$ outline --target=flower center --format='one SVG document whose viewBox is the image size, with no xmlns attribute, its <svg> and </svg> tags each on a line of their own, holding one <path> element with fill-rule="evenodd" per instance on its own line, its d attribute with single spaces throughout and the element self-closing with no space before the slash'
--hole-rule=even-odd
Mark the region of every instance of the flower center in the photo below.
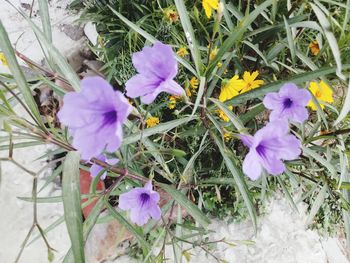
<svg viewBox="0 0 350 263">
<path fill-rule="evenodd" d="M 256 147 L 256 151 L 260 156 L 264 156 L 265 154 L 265 152 L 266 148 L 261 144 L 260 144 Z"/>
<path fill-rule="evenodd" d="M 150 195 L 147 193 L 143 193 L 140 195 L 140 199 L 142 206 L 150 200 Z"/>
<path fill-rule="evenodd" d="M 283 101 L 283 105 L 285 109 L 287 109 L 291 107 L 293 103 L 293 102 L 290 98 L 287 98 Z"/>
<path fill-rule="evenodd" d="M 317 98 L 321 98 L 322 96 L 322 92 L 319 90 L 317 90 L 315 94 L 316 99 Z"/>
<path fill-rule="evenodd" d="M 107 125 L 115 123 L 117 119 L 117 112 L 114 110 L 104 113 L 104 124 Z"/>
</svg>

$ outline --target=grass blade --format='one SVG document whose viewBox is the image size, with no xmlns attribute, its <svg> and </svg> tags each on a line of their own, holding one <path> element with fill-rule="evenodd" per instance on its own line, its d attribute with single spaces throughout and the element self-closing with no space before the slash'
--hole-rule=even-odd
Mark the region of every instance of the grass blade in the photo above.
<svg viewBox="0 0 350 263">
<path fill-rule="evenodd" d="M 194 31 L 183 0 L 174 0 L 177 10 L 179 14 L 181 23 L 187 39 L 188 45 L 190 49 L 193 59 L 197 73 L 200 74 L 201 66 L 201 59 L 199 50 L 195 36 Z"/>
<path fill-rule="evenodd" d="M 72 251 L 74 258 L 74 263 L 84 263 L 85 261 L 84 251 L 83 230 L 82 214 L 81 205 L 80 191 L 79 172 L 79 166 L 80 156 L 78 152 L 69 152 L 67 155 L 63 165 L 63 177 L 62 184 L 63 200 L 65 219 L 67 228 L 70 238 L 72 246 Z"/>
<path fill-rule="evenodd" d="M 347 92 L 347 94 L 342 108 L 339 115 L 334 124 L 334 126 L 338 125 L 346 116 L 347 118 L 347 116 L 350 111 L 350 79 L 349 81 Z"/>
<path fill-rule="evenodd" d="M 337 67 L 337 72 L 336 72 L 339 77 L 344 80 L 346 78 L 345 77 L 342 73 L 342 66 L 340 52 L 337 42 L 337 41 L 333 33 L 331 28 L 332 28 L 330 23 L 325 15 L 319 7 L 312 3 L 309 4 L 312 8 L 316 16 L 320 23 L 328 42 L 333 54 Z"/>
<path fill-rule="evenodd" d="M 24 75 L 19 65 L 7 33 L 1 21 L 0 22 L 0 47 L 6 58 L 10 69 L 12 73 L 14 78 L 26 104 L 32 113 L 35 120 L 43 126 L 42 120 L 38 109 L 29 87 L 26 80 Z"/>
<path fill-rule="evenodd" d="M 230 35 L 224 42 L 220 48 L 218 53 L 216 57 L 212 60 L 205 74 L 207 78 L 208 77 L 209 77 L 219 61 L 221 61 L 221 59 L 225 53 L 229 51 L 229 49 L 233 47 L 236 42 L 238 42 L 243 35 L 254 20 L 259 16 L 261 12 L 269 6 L 271 5 L 273 0 L 268 0 L 256 7 L 256 9 L 242 20 L 238 26 L 232 30 L 232 32 Z"/>
<path fill-rule="evenodd" d="M 242 196 L 253 224 L 255 231 L 257 230 L 257 224 L 256 211 L 250 196 L 248 188 L 243 178 L 241 177 L 243 176 L 240 169 L 235 165 L 227 154 L 228 153 L 232 154 L 233 156 L 233 153 L 226 149 L 224 147 L 216 135 L 212 134 L 212 136 L 214 139 L 218 147 L 225 162 L 227 168 L 229 169 L 235 180 L 235 182 Z"/>
<path fill-rule="evenodd" d="M 317 196 L 313 204 L 312 205 L 309 215 L 306 221 L 306 225 L 309 225 L 311 222 L 312 224 L 313 219 L 317 213 L 324 202 L 324 200 L 325 200 L 328 187 L 327 184 L 325 184 L 320 191 Z"/>
<path fill-rule="evenodd" d="M 127 136 L 123 139 L 123 145 L 127 145 L 136 142 L 142 138 L 146 138 L 152 135 L 156 134 L 163 133 L 187 122 L 193 119 L 190 115 L 190 117 L 186 117 L 184 118 L 171 121 L 164 123 L 162 123 L 156 126 L 149 128 L 146 129 L 142 131 L 137 132 Z"/>
<path fill-rule="evenodd" d="M 198 207 L 189 200 L 183 193 L 178 190 L 175 189 L 169 185 L 159 183 L 160 187 L 164 189 L 167 193 L 173 197 L 176 202 L 186 209 L 186 210 L 196 221 L 197 222 L 204 227 L 206 227 L 209 225 L 210 221 L 201 211 Z"/>
</svg>

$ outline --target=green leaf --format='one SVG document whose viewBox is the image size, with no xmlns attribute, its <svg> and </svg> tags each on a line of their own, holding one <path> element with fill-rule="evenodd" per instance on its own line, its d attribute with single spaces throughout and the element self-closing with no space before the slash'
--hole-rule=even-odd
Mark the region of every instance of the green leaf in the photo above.
<svg viewBox="0 0 350 263">
<path fill-rule="evenodd" d="M 326 167 L 332 175 L 333 176 L 335 177 L 337 173 L 335 168 L 329 161 L 325 159 L 317 153 L 311 149 L 304 146 L 302 146 L 302 150 L 305 155 L 311 157 Z"/>
<path fill-rule="evenodd" d="M 208 134 L 208 130 L 203 137 L 200 145 L 198 151 L 194 154 L 192 156 L 188 162 L 186 166 L 183 171 L 182 176 L 185 183 L 191 182 L 191 178 L 193 171 L 195 162 L 198 157 L 202 152 L 208 145 L 204 145 L 205 142 Z"/>
<path fill-rule="evenodd" d="M 127 145 L 138 141 L 141 139 L 143 139 L 155 134 L 163 133 L 188 122 L 193 119 L 196 119 L 196 116 L 192 117 L 191 116 L 187 117 L 184 117 L 184 118 L 171 121 L 164 123 L 162 123 L 153 127 L 145 129 L 145 130 L 137 132 L 127 136 L 123 139 L 123 145 Z"/>
<path fill-rule="evenodd" d="M 285 16 L 283 16 L 286 32 L 287 36 L 287 40 L 291 55 L 291 57 L 293 65 L 295 64 L 295 59 L 296 53 L 295 48 L 294 41 L 293 37 L 292 32 Z"/>
<path fill-rule="evenodd" d="M 350 79 L 349 82 L 347 92 L 346 99 L 345 97 L 344 103 L 339 115 L 334 124 L 334 126 L 338 125 L 343 119 L 347 117 L 347 116 L 350 111 Z"/>
<path fill-rule="evenodd" d="M 36 121 L 43 127 L 44 127 L 38 108 L 32 95 L 32 93 L 28 85 L 24 75 L 19 65 L 7 33 L 1 21 L 0 22 L 0 47 L 6 58 L 10 69 L 12 73 L 17 85 L 23 96 L 25 102 L 28 107 L 33 115 Z"/>
<path fill-rule="evenodd" d="M 342 189 L 350 190 L 350 182 L 342 182 L 341 186 L 339 187 Z"/>
<path fill-rule="evenodd" d="M 263 3 L 255 8 L 255 10 L 247 16 L 243 18 L 243 19 L 237 27 L 232 30 L 230 36 L 225 40 L 220 48 L 218 53 L 216 57 L 211 62 L 207 69 L 206 74 L 205 74 L 207 78 L 209 77 L 219 61 L 221 61 L 221 59 L 225 53 L 229 51 L 235 44 L 236 43 L 238 43 L 241 38 L 251 24 L 259 16 L 262 11 L 272 4 L 273 0 L 268 0 Z"/>
<path fill-rule="evenodd" d="M 312 205 L 310 212 L 306 221 L 306 225 L 308 225 L 312 223 L 312 221 L 322 205 L 323 204 L 326 197 L 327 190 L 329 185 L 325 184 L 320 191 L 317 196 L 315 200 Z"/>
<path fill-rule="evenodd" d="M 284 191 L 285 195 L 291 206 L 296 212 L 299 212 L 297 207 L 292 197 L 283 181 L 284 180 L 280 177 L 282 176 L 276 176 L 277 180 L 281 186 L 283 191 Z"/>
<path fill-rule="evenodd" d="M 85 221 L 83 225 L 83 238 L 85 244 L 89 234 L 95 225 L 101 212 L 104 207 L 105 202 L 103 198 L 99 198 L 99 200 L 98 200 L 89 214 L 88 218 Z M 65 257 L 63 262 L 66 263 L 70 262 L 75 263 L 74 258 L 74 256 L 72 252 L 72 246 L 67 253 Z"/>
<path fill-rule="evenodd" d="M 227 116 L 233 124 L 237 130 L 238 132 L 242 132 L 242 131 L 246 130 L 243 124 L 239 118 L 222 102 L 216 99 L 212 98 L 210 100 L 216 104 Z"/>
<path fill-rule="evenodd" d="M 74 258 L 75 263 L 85 263 L 84 249 L 83 230 L 82 214 L 80 192 L 80 182 L 79 178 L 80 174 L 79 168 L 80 156 L 78 152 L 68 152 L 65 160 L 63 166 L 63 175 L 62 184 L 63 200 L 65 219 L 67 228 L 70 238 L 72 246 L 72 250 Z"/>
<path fill-rule="evenodd" d="M 187 39 L 188 45 L 190 49 L 196 69 L 196 70 L 199 76 L 201 68 L 201 60 L 200 53 L 192 26 L 190 19 L 183 0 L 174 0 L 177 10 L 179 14 L 181 23 L 183 28 L 183 30 Z"/>
<path fill-rule="evenodd" d="M 337 42 L 337 41 L 332 31 L 332 27 L 327 18 L 320 8 L 311 2 L 310 5 L 316 15 L 316 16 L 320 23 L 328 42 L 335 60 L 337 67 L 337 74 L 341 79 L 345 79 L 345 77 L 342 73 L 342 66 L 340 52 Z"/>
<path fill-rule="evenodd" d="M 203 78 L 201 75 L 200 79 L 200 83 L 196 99 L 195 104 L 191 115 L 192 117 L 195 113 L 198 107 L 199 106 L 203 96 L 205 89 L 206 80 L 204 76 Z"/>
<path fill-rule="evenodd" d="M 257 230 L 257 226 L 256 211 L 250 196 L 248 188 L 245 181 L 244 181 L 242 172 L 241 171 L 232 161 L 228 154 L 233 155 L 233 153 L 229 151 L 229 150 L 225 148 L 215 134 L 211 134 L 214 139 L 216 143 L 225 162 L 227 168 L 229 169 L 235 180 L 235 182 L 242 196 L 247 209 L 252 221 L 255 231 Z"/>
<path fill-rule="evenodd" d="M 201 211 L 198 207 L 194 204 L 180 191 L 175 189 L 169 185 L 165 184 L 158 183 L 159 186 L 164 189 L 167 193 L 173 197 L 175 201 L 183 207 L 196 221 L 197 222 L 204 227 L 206 227 L 209 225 L 210 221 Z"/>
<path fill-rule="evenodd" d="M 48 2 L 47 0 L 40 0 L 38 1 L 39 5 L 40 17 L 42 22 L 43 28 L 44 33 L 49 43 L 52 43 L 52 35 L 50 19 L 49 15 Z"/>
</svg>

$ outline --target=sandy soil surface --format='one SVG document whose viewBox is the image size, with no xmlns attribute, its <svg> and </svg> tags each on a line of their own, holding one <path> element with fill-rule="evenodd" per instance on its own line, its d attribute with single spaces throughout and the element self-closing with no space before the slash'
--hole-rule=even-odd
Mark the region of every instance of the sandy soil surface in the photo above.
<svg viewBox="0 0 350 263">
<path fill-rule="evenodd" d="M 328 238 L 320 236 L 317 232 L 306 229 L 305 224 L 306 216 L 304 204 L 299 204 L 300 214 L 295 213 L 284 198 L 278 195 L 269 203 L 266 215 L 259 219 L 259 230 L 258 235 L 254 237 L 252 225 L 247 221 L 240 224 L 227 224 L 222 221 L 214 220 L 210 227 L 215 232 L 210 236 L 210 240 L 218 240 L 223 238 L 238 245 L 234 247 L 221 243 L 217 245 L 215 256 L 228 262 L 251 263 L 259 262 L 280 263 L 327 263 L 345 263 L 349 262 L 344 255 L 342 247 L 337 238 Z M 18 196 L 31 196 L 32 177 L 11 163 L 1 162 L 2 174 L 0 188 L 0 263 L 14 262 L 21 245 L 32 223 L 33 211 L 32 204 L 19 200 Z M 0 18 L 9 32 L 10 38 L 18 50 L 39 63 L 44 58 L 34 36 L 27 24 L 16 11 L 5 2 L 0 0 Z M 71 14 L 64 8 L 70 0 L 51 0 L 50 5 L 50 11 L 52 20 L 54 44 L 67 56 L 81 45 L 80 39 L 74 40 L 70 30 L 75 30 L 70 26 L 77 16 Z M 27 168 L 37 172 L 46 162 L 34 160 L 50 148 L 46 146 L 29 148 L 16 150 L 14 154 L 15 159 Z M 65 225 L 62 224 L 48 234 L 50 245 L 57 250 L 54 262 L 61 262 L 70 245 Z M 39 204 L 39 222 L 44 229 L 63 215 L 63 210 L 61 204 L 57 203 Z M 45 244 L 40 239 L 25 249 L 20 263 L 41 263 L 48 262 Z M 194 249 L 191 253 L 191 262 L 216 262 L 216 260 L 199 249 Z M 52 183 L 39 195 L 44 196 L 60 196 L 61 192 L 58 186 Z M 136 262 L 126 256 L 105 262 Z M 10 0 L 18 7 L 24 6 L 32 1 Z M 256 243 L 249 246 L 240 244 L 239 240 L 252 240 Z M 39 187 L 44 183 L 44 178 L 49 172 L 40 176 Z M 165 250 L 170 259 L 172 249 L 169 245 Z M 35 21 L 39 23 L 37 10 L 34 6 Z M 0 71 L 5 72 L 6 68 L 0 66 Z M 6 152 L 2 152 L 0 156 L 6 156 Z"/>
</svg>

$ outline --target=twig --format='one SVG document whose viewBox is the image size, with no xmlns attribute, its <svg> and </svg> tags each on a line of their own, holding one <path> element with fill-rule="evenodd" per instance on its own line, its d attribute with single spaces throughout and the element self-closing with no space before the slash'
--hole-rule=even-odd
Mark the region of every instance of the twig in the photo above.
<svg viewBox="0 0 350 263">
<path fill-rule="evenodd" d="M 57 79 L 65 83 L 67 86 L 68 87 L 64 86 L 62 88 L 67 91 L 74 91 L 69 82 L 64 78 L 56 73 L 53 72 L 43 67 L 39 64 L 35 62 L 21 53 L 19 51 L 15 50 L 16 55 L 24 61 L 29 65 L 38 69 L 44 73 L 48 76 L 53 77 L 51 78 Z"/>
</svg>

